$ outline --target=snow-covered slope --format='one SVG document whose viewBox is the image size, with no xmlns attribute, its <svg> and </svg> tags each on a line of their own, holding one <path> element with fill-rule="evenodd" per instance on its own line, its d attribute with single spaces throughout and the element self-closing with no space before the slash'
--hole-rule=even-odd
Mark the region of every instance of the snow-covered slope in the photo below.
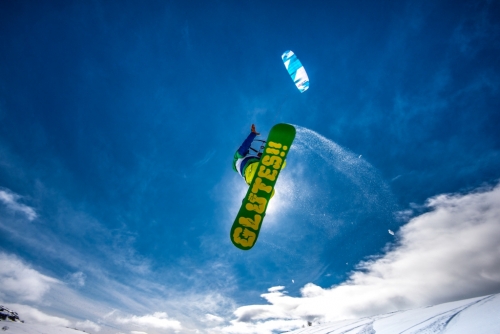
<svg viewBox="0 0 500 334">
<path fill-rule="evenodd" d="M 439 333 L 446 334 L 500 334 L 500 294 L 486 296 L 404 311 L 400 311 L 387 314 L 363 318 L 340 321 L 308 327 L 291 332 L 288 334 L 328 334 L 435 334 Z M 84 331 L 63 327 L 7 321 L 0 321 L 0 328 L 7 326 L 7 330 L 0 332 L 8 334 L 83 334 Z"/>
<path fill-rule="evenodd" d="M 447 303 L 411 310 L 397 312 L 354 320 L 347 320 L 313 326 L 297 330 L 289 333 L 300 334 L 310 333 L 319 334 L 401 334 L 433 334 L 437 333 L 456 334 L 500 334 L 500 294 Z"/>
<path fill-rule="evenodd" d="M 53 326 L 38 324 L 34 324 L 17 322 L 7 321 L 0 321 L 0 329 L 7 328 L 6 330 L 2 330 L 0 333 L 11 334 L 83 334 L 86 332 L 78 330 L 64 327 Z"/>
</svg>

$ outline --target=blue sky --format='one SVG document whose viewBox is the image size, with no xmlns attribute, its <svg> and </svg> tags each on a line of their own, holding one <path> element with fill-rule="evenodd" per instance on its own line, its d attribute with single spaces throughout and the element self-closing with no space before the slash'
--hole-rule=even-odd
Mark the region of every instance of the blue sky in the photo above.
<svg viewBox="0 0 500 334">
<path fill-rule="evenodd" d="M 105 333 L 208 332 L 262 332 L 294 327 L 314 319 L 330 319 L 500 292 L 498 259 L 480 261 L 473 256 L 490 256 L 499 250 L 480 239 L 498 234 L 498 180 L 500 176 L 500 71 L 500 9 L 497 1 L 377 2 L 370 1 L 254 2 L 114 1 L 3 1 L 0 7 L 0 256 L 4 269 L 0 274 L 6 285 L 0 289 L 0 302 L 16 306 L 40 321 L 78 326 Z M 394 254 L 404 256 L 410 268 L 420 252 L 406 252 L 407 247 L 429 239 L 427 234 L 413 233 L 412 226 L 423 226 L 430 235 L 441 225 L 451 240 L 465 232 L 478 236 L 462 257 L 464 263 L 482 263 L 483 281 L 474 281 L 478 268 L 463 264 L 465 276 L 485 289 L 457 288 L 437 294 L 449 281 L 439 279 L 429 296 L 370 308 L 365 312 L 322 314 L 321 310 L 289 314 L 284 307 L 265 316 L 257 305 L 270 305 L 284 298 L 308 299 L 310 291 L 334 300 L 337 286 L 360 284 L 357 276 L 377 272 L 374 268 Z M 232 157 L 254 122 L 264 139 L 272 125 L 281 122 L 295 124 L 298 134 L 255 247 L 246 253 L 232 246 L 228 231 L 247 188 L 243 181 L 231 168 Z M 280 57 L 285 50 L 294 50 L 310 77 L 310 89 L 301 95 L 287 74 Z M 434 247 L 441 261 L 431 268 L 444 274 L 443 263 L 450 265 L 448 247 Z M 375 300 L 398 300 L 398 296 L 422 292 L 399 290 L 390 295 L 381 294 Z M 484 229 L 465 224 L 471 216 L 486 224 Z M 398 282 L 412 282 L 422 275 L 408 276 L 402 271 Z M 435 240 L 437 244 L 452 248 L 461 243 Z M 449 224 L 440 212 L 454 216 L 458 224 Z M 477 197 L 491 204 L 485 209 Z"/>
</svg>

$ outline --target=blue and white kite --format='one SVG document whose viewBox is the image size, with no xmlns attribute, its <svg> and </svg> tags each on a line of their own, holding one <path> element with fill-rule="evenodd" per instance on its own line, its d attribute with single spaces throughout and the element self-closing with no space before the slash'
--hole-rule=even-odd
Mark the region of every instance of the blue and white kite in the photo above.
<svg viewBox="0 0 500 334">
<path fill-rule="evenodd" d="M 282 59 L 287 70 L 290 76 L 301 93 L 305 92 L 309 87 L 309 79 L 305 70 L 301 63 L 295 54 L 291 50 L 285 51 L 282 56 Z"/>
</svg>

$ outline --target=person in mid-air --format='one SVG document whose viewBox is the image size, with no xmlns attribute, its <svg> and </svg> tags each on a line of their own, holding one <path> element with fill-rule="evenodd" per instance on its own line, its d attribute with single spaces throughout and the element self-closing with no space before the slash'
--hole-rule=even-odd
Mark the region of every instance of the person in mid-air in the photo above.
<svg viewBox="0 0 500 334">
<path fill-rule="evenodd" d="M 255 154 L 250 154 L 251 145 L 254 140 L 260 133 L 257 132 L 254 124 L 252 124 L 250 133 L 235 153 L 233 160 L 233 169 L 237 172 L 244 178 L 246 183 L 250 185 L 255 175 L 256 171 L 260 158 L 261 153 L 256 152 Z"/>
<path fill-rule="evenodd" d="M 250 185 L 256 173 L 262 153 L 251 148 L 252 143 L 257 136 L 261 134 L 256 131 L 254 123 L 252 124 L 250 133 L 235 153 L 233 160 L 233 169 L 241 175 L 244 179 L 247 184 Z M 285 160 L 281 168 L 281 169 L 285 168 L 286 164 Z M 255 154 L 251 154 L 250 151 L 251 150 L 255 151 Z M 273 188 L 273 191 L 271 197 L 273 197 L 275 192 Z M 266 141 L 261 141 L 264 143 Z"/>
</svg>

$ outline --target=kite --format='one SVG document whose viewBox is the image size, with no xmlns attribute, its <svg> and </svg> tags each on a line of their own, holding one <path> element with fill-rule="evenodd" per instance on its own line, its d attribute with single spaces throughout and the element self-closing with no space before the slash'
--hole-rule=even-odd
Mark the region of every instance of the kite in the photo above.
<svg viewBox="0 0 500 334">
<path fill-rule="evenodd" d="M 302 64 L 295 54 L 290 50 L 283 53 L 282 58 L 284 64 L 290 76 L 301 93 L 305 92 L 309 87 L 309 79 L 307 74 Z"/>
</svg>

